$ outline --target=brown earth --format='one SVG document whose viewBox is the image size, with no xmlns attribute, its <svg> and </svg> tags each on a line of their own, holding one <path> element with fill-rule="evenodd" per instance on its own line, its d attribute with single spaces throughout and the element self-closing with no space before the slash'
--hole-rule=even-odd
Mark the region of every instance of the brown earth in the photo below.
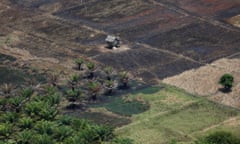
<svg viewBox="0 0 240 144">
<path fill-rule="evenodd" d="M 239 15 L 232 17 L 229 19 L 228 18 L 228 22 L 237 27 L 240 27 L 240 15 Z"/>
<path fill-rule="evenodd" d="M 173 84 L 197 94 L 202 95 L 211 95 L 213 100 L 222 101 L 226 96 L 217 91 L 219 87 L 216 83 L 220 75 L 226 72 L 236 75 L 236 82 L 231 97 L 235 100 L 238 83 L 238 73 L 234 64 L 239 66 L 237 60 L 223 59 L 212 63 L 219 65 L 216 67 L 208 64 L 218 59 L 228 57 L 234 55 L 240 51 L 240 29 L 235 27 L 239 20 L 240 4 L 237 0 L 167 0 L 114 0 L 110 1 L 106 0 L 1 0 L 0 5 L 0 53 L 16 57 L 20 63 L 26 63 L 34 67 L 41 69 L 52 69 L 72 73 L 75 59 L 81 57 L 93 60 L 102 64 L 114 67 L 117 70 L 125 70 L 132 74 L 135 78 L 143 81 L 148 84 L 155 84 L 164 79 L 164 82 Z M 119 49 L 111 50 L 105 48 L 104 38 L 109 34 L 120 36 L 123 44 Z M 189 69 L 186 73 L 181 74 L 179 80 L 174 75 L 179 74 Z M 165 79 L 164 78 L 173 76 L 175 77 Z M 220 68 L 223 64 L 226 68 Z M 228 24 L 229 20 L 233 25 Z"/>
<path fill-rule="evenodd" d="M 171 77 L 170 77 L 163 79 L 163 82 L 183 89 L 189 92 L 197 95 L 206 96 L 210 99 L 227 105 L 232 106 L 239 108 L 240 108 L 240 59 L 229 59 L 223 58 L 225 59 L 220 59 L 212 63 L 202 67 L 183 72 L 182 74 Z M 234 80 L 234 85 L 232 91 L 229 93 L 224 93 L 218 90 L 222 87 L 218 83 L 220 77 L 225 73 L 229 73 L 233 75 L 235 79 Z"/>
</svg>

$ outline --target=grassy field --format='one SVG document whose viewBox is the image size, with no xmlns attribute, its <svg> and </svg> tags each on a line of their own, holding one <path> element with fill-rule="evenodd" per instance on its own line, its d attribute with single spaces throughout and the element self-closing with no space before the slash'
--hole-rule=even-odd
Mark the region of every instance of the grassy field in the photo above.
<svg viewBox="0 0 240 144">
<path fill-rule="evenodd" d="M 210 102 L 203 98 L 196 97 L 186 93 L 183 91 L 173 87 L 165 86 L 165 88 L 152 87 L 139 91 L 129 95 L 126 97 L 133 98 L 142 99 L 146 101 L 150 106 L 149 110 L 139 114 L 131 115 L 132 123 L 115 129 L 117 134 L 123 136 L 128 137 L 135 140 L 137 144 L 166 144 L 171 142 L 169 141 L 175 140 L 180 143 L 192 143 L 196 138 L 212 132 L 218 130 L 223 130 L 230 131 L 239 136 L 240 136 L 239 128 L 240 126 L 240 112 L 234 109 Z"/>
</svg>

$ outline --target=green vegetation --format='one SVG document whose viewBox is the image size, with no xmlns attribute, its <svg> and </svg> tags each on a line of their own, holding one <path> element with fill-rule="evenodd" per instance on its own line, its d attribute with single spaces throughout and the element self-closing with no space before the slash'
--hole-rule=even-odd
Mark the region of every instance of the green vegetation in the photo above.
<svg viewBox="0 0 240 144">
<path fill-rule="evenodd" d="M 115 142 L 113 131 L 111 127 L 100 125 L 81 119 L 76 118 L 62 115 L 59 114 L 59 105 L 61 101 L 61 95 L 56 91 L 54 87 L 47 87 L 43 90 L 34 91 L 31 89 L 24 89 L 19 92 L 13 93 L 9 96 L 4 95 L 3 97 L 1 96 L 0 98 L 5 100 L 5 104 L 1 103 L 0 117 L 0 143 L 9 144 L 27 144 L 31 143 L 38 144 L 80 144 L 99 144 L 103 142 L 111 142 L 115 144 L 121 144 L 121 142 Z"/>
<path fill-rule="evenodd" d="M 99 83 L 95 81 L 92 81 L 88 83 L 87 87 L 90 95 L 90 99 L 95 100 L 97 99 L 98 94 L 101 89 L 101 87 L 100 83 Z"/>
<path fill-rule="evenodd" d="M 84 59 L 82 58 L 78 58 L 80 59 L 75 60 L 76 65 L 77 63 L 78 69 L 78 70 L 82 70 L 82 64 L 84 63 Z"/>
<path fill-rule="evenodd" d="M 96 67 L 95 63 L 91 62 L 88 62 L 86 65 L 89 71 L 89 76 L 88 76 L 91 80 L 94 76 L 94 71 L 96 68 Z"/>
<path fill-rule="evenodd" d="M 142 99 L 149 104 L 150 109 L 142 113 L 138 114 L 132 116 L 132 123 L 129 124 L 116 129 L 116 133 L 121 136 L 129 137 L 129 138 L 133 139 L 138 143 L 142 144 L 146 143 L 150 144 L 159 143 L 175 143 L 173 142 L 182 143 L 192 143 L 196 138 L 212 131 L 216 131 L 223 126 L 224 122 L 235 118 L 239 119 L 240 114 L 237 110 L 227 107 L 211 102 L 204 98 L 195 97 L 185 92 L 174 87 L 166 86 L 162 88 L 155 87 L 149 88 L 134 92 L 134 93 L 128 96 L 129 98 Z M 224 127 L 229 127 L 228 125 Z"/>
<path fill-rule="evenodd" d="M 112 78 L 111 77 L 113 73 L 113 68 L 109 66 L 106 67 L 102 70 L 105 72 L 107 79 L 107 80 L 111 80 Z"/>
<path fill-rule="evenodd" d="M 1 74 L 0 84 L 7 83 L 11 83 L 15 85 L 21 85 L 32 82 L 37 81 L 41 82 L 45 82 L 46 80 L 43 76 L 33 70 L 29 69 L 31 70 L 24 69 L 14 68 L 7 66 L 1 66 L 0 64 L 0 76 Z"/>
<path fill-rule="evenodd" d="M 126 98 L 118 97 L 114 97 L 116 98 L 112 98 L 111 102 L 103 104 L 100 104 L 95 107 L 103 107 L 107 109 L 107 110 L 120 115 L 127 116 L 132 116 L 132 115 L 141 113 L 145 111 L 149 108 L 149 105 L 143 101 L 135 99 Z"/>
<path fill-rule="evenodd" d="M 99 144 L 132 144 L 135 142 L 141 144 L 168 143 L 172 144 L 181 143 L 191 143 L 202 144 L 207 138 L 197 139 L 220 130 L 228 130 L 237 136 L 240 136 L 239 130 L 240 126 L 240 114 L 237 110 L 211 102 L 204 98 L 196 97 L 176 88 L 167 85 L 155 86 L 133 91 L 130 90 L 123 96 L 117 95 L 123 93 L 123 89 L 128 88 L 133 85 L 130 81 L 128 73 L 124 71 L 116 74 L 111 67 L 107 67 L 102 71 L 100 64 L 97 68 L 95 63 L 87 61 L 86 66 L 88 69 L 80 71 L 76 71 L 69 79 L 64 82 L 58 82 L 59 75 L 54 73 L 48 74 L 48 83 L 43 83 L 37 87 L 33 85 L 29 88 L 21 89 L 8 83 L 1 86 L 0 107 L 0 143 L 11 144 L 13 143 L 20 144 L 34 143 L 39 144 Z M 62 109 L 77 117 L 73 117 L 59 114 Z M 113 128 L 102 125 L 100 124 L 108 124 L 116 128 L 115 133 Z M 86 118 L 94 122 L 87 121 L 79 118 Z M 237 123 L 232 124 L 227 124 L 233 120 Z M 125 138 L 116 138 L 115 134 L 120 136 Z M 229 88 L 229 78 L 228 81 L 227 88 Z M 117 91 L 117 87 L 122 90 Z M 36 76 L 37 72 L 32 74 Z M 216 144 L 214 143 L 205 143 L 208 144 Z M 233 140 L 232 136 L 228 136 Z"/>
<path fill-rule="evenodd" d="M 210 134 L 207 136 L 203 138 L 196 141 L 195 144 L 240 144 L 240 138 L 239 138 L 235 136 L 231 133 L 223 131 L 220 131 Z"/>
<path fill-rule="evenodd" d="M 105 80 L 105 81 L 104 85 L 106 89 L 106 93 L 104 94 L 111 95 L 112 94 L 114 86 L 114 81 L 109 78 L 106 78 L 109 80 Z"/>
<path fill-rule="evenodd" d="M 220 78 L 219 83 L 220 84 L 223 86 L 224 86 L 224 91 L 227 92 L 231 91 L 232 85 L 233 87 L 234 77 L 230 74 L 225 74 Z"/>
<path fill-rule="evenodd" d="M 119 73 L 119 80 L 122 85 L 122 88 L 127 88 L 128 86 L 129 79 L 128 72 L 124 71 L 123 71 Z"/>
</svg>

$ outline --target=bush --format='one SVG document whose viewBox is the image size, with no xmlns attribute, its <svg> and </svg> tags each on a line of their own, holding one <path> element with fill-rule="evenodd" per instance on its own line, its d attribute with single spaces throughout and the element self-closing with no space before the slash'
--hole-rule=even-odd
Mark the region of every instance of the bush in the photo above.
<svg viewBox="0 0 240 144">
<path fill-rule="evenodd" d="M 134 141 L 132 139 L 126 138 L 117 138 L 113 140 L 114 144 L 134 144 Z"/>
<path fill-rule="evenodd" d="M 240 144 L 240 139 L 228 132 L 220 131 L 218 132 L 216 132 L 211 134 L 207 136 L 202 139 L 199 140 L 194 143 L 197 144 Z"/>
<path fill-rule="evenodd" d="M 234 79 L 232 75 L 230 74 L 225 74 L 220 78 L 219 83 L 220 84 L 223 86 L 224 86 L 224 90 L 226 91 L 230 91 L 233 85 Z"/>
<path fill-rule="evenodd" d="M 29 117 L 24 117 L 20 119 L 19 120 L 19 127 L 25 129 L 29 129 L 33 127 L 33 120 Z"/>
</svg>

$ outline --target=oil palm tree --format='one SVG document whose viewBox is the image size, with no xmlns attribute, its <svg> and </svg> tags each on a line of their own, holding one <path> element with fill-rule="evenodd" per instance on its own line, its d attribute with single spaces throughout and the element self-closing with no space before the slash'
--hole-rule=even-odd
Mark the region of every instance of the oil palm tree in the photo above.
<svg viewBox="0 0 240 144">
<path fill-rule="evenodd" d="M 79 96 L 79 94 L 76 90 L 70 89 L 72 90 L 67 90 L 66 93 L 66 97 L 69 102 L 71 102 L 71 105 L 75 105 L 75 103 L 77 100 Z"/>
<path fill-rule="evenodd" d="M 75 74 L 71 76 L 69 82 L 70 85 L 72 90 L 74 91 L 77 85 L 80 78 L 80 76 L 76 74 Z"/>
<path fill-rule="evenodd" d="M 15 110 L 15 112 L 20 112 L 20 110 L 25 99 L 23 99 L 25 98 L 20 96 L 16 96 L 10 99 L 9 100 L 10 105 L 12 110 Z"/>
<path fill-rule="evenodd" d="M 13 129 L 13 125 L 8 123 L 1 123 L 0 126 L 0 137 L 7 138 L 11 135 Z"/>
<path fill-rule="evenodd" d="M 104 68 L 104 71 L 106 75 L 107 80 L 111 80 L 112 79 L 111 76 L 113 72 L 113 68 L 109 66 L 108 66 Z"/>
<path fill-rule="evenodd" d="M 46 134 L 37 134 L 39 135 L 34 135 L 32 142 L 32 144 L 55 144 L 56 143 L 52 138 L 52 137 Z"/>
<path fill-rule="evenodd" d="M 112 94 L 114 86 L 114 81 L 112 80 L 106 80 L 104 84 L 104 86 L 106 90 L 106 94 L 108 95 Z"/>
<path fill-rule="evenodd" d="M 93 81 L 88 83 L 88 88 L 87 86 L 90 95 L 90 99 L 95 100 L 97 99 L 97 96 L 101 89 L 101 85 L 97 82 Z"/>
<path fill-rule="evenodd" d="M 42 120 L 40 121 L 38 121 L 35 126 L 34 129 L 34 131 L 35 129 L 37 133 L 41 134 L 45 134 L 50 135 L 54 133 L 54 130 L 56 127 L 55 123 L 50 121 Z"/>
<path fill-rule="evenodd" d="M 60 126 L 56 127 L 55 131 L 54 132 L 54 136 L 57 140 L 62 142 L 64 139 L 72 135 L 74 131 L 73 130 L 71 127 L 62 125 L 63 126 Z"/>
<path fill-rule="evenodd" d="M 56 109 L 54 106 L 51 106 L 47 103 L 45 103 L 44 107 L 42 107 L 40 111 L 39 111 L 37 115 L 41 118 L 39 119 L 49 120 L 53 120 L 56 116 L 58 113 L 57 107 Z"/>
<path fill-rule="evenodd" d="M 122 83 L 122 88 L 127 88 L 128 86 L 129 79 L 128 72 L 124 71 L 123 71 L 119 73 L 119 78 L 121 85 Z"/>
<path fill-rule="evenodd" d="M 5 84 L 1 85 L 1 90 L 3 94 L 7 97 L 9 97 L 11 93 L 14 88 L 15 87 L 11 84 L 3 83 Z"/>
<path fill-rule="evenodd" d="M 28 100 L 31 98 L 34 93 L 34 90 L 31 88 L 26 88 L 22 90 L 21 89 L 20 96 Z"/>
<path fill-rule="evenodd" d="M 20 119 L 19 118 L 18 125 L 19 127 L 23 129 L 31 129 L 33 126 L 33 119 L 32 119 L 29 117 L 24 117 Z"/>
<path fill-rule="evenodd" d="M 1 117 L 1 121 L 5 122 L 6 123 L 15 123 L 17 121 L 18 115 L 17 113 L 13 112 L 5 112 Z"/>
<path fill-rule="evenodd" d="M 80 90 L 71 90 L 73 89 L 66 91 L 66 98 L 71 104 L 70 103 L 70 108 L 75 108 L 76 104 L 76 101 L 79 105 L 79 103 L 81 104 L 85 98 L 85 94 Z"/>
<path fill-rule="evenodd" d="M 25 104 L 24 111 L 25 113 L 31 117 L 33 117 L 38 116 L 38 115 L 42 108 L 44 108 L 46 104 L 44 103 L 46 102 L 40 101 L 32 101 L 30 102 Z"/>
<path fill-rule="evenodd" d="M 25 130 L 23 131 L 19 133 L 18 133 L 16 137 L 17 141 L 18 144 L 31 144 L 32 138 L 34 132 L 30 130 Z"/>
<path fill-rule="evenodd" d="M 84 63 L 84 59 L 82 58 L 78 58 L 80 59 L 75 60 L 76 65 L 77 64 L 79 72 L 81 69 L 82 71 L 82 64 Z"/>
<path fill-rule="evenodd" d="M 96 68 L 96 67 L 95 63 L 91 62 L 88 62 L 87 65 L 87 67 L 89 71 L 89 76 L 87 76 L 91 79 L 94 78 L 94 72 Z"/>
</svg>

